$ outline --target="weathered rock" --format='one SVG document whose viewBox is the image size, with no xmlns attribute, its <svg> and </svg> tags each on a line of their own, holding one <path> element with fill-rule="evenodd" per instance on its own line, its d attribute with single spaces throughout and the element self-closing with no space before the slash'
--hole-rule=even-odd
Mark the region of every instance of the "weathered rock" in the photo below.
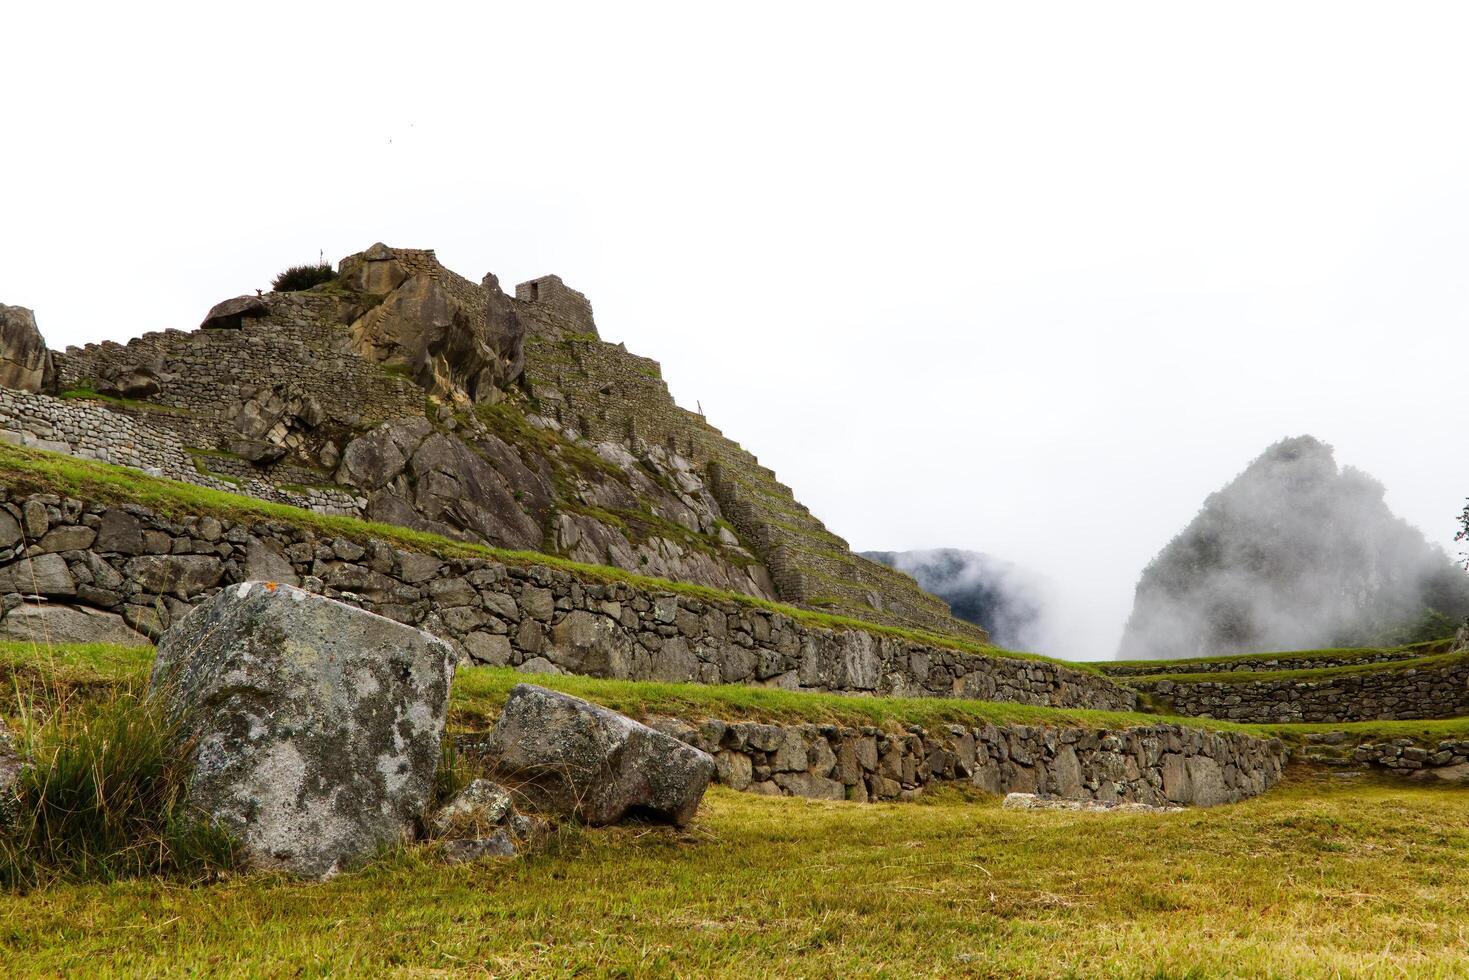
<svg viewBox="0 0 1469 980">
<path fill-rule="evenodd" d="M 95 389 L 99 394 L 128 399 L 145 399 L 157 394 L 162 390 L 159 375 L 162 369 L 160 364 L 141 363 L 130 365 L 119 365 L 99 372 L 93 380 Z"/>
<path fill-rule="evenodd" d="M 149 638 L 129 628 L 120 615 L 80 606 L 57 605 L 42 603 L 23 603 L 0 618 L 0 640 L 44 644 L 105 643 L 126 646 L 148 646 Z"/>
<path fill-rule="evenodd" d="M 53 359 L 37 327 L 33 312 L 23 307 L 0 305 L 0 387 L 37 392 L 48 390 L 54 378 Z"/>
<path fill-rule="evenodd" d="M 481 283 L 487 294 L 484 335 L 485 344 L 495 356 L 494 362 L 485 368 L 475 390 L 482 401 L 491 391 L 503 391 L 520 380 L 525 368 L 524 347 L 525 328 L 516 312 L 513 301 L 501 289 L 497 277 L 487 273 Z"/>
<path fill-rule="evenodd" d="M 324 878 L 411 834 L 429 801 L 440 750 L 454 655 L 448 644 L 421 631 L 288 586 L 246 583 L 226 588 L 170 630 L 161 641 L 149 690 L 164 698 L 168 717 L 179 722 L 182 744 L 189 746 L 190 801 L 237 835 L 250 865 Z"/>
<path fill-rule="evenodd" d="M 0 594 L 17 593 L 28 595 L 57 596 L 76 596 L 76 582 L 61 554 L 49 553 L 19 559 L 0 570 Z"/>
<path fill-rule="evenodd" d="M 476 402 L 482 374 L 501 362 L 476 329 L 475 318 L 439 281 L 425 274 L 413 275 L 351 325 L 351 342 L 357 353 L 389 366 L 405 368 L 413 379 L 433 395 L 462 402 Z"/>
<path fill-rule="evenodd" d="M 143 555 L 128 560 L 124 567 L 124 574 L 141 585 L 146 592 L 157 595 L 171 594 L 186 600 L 198 592 L 218 585 L 223 574 L 223 565 L 217 557 L 206 555 Z"/>
<path fill-rule="evenodd" d="M 530 797 L 592 825 L 613 824 L 631 811 L 646 814 L 681 825 L 691 820 L 716 768 L 710 755 L 615 712 L 574 697 L 523 683 L 513 689 L 485 749 L 501 774 L 520 783 Z"/>
<path fill-rule="evenodd" d="M 340 274 L 347 287 L 355 291 L 377 296 L 387 296 L 407 279 L 408 275 L 389 247 L 379 241 L 363 252 L 345 258 L 340 265 Z"/>
<path fill-rule="evenodd" d="M 253 464 L 261 466 L 276 462 L 283 458 L 287 452 L 285 447 L 269 441 L 241 437 L 230 440 L 228 445 L 229 451 Z"/>
<path fill-rule="evenodd" d="M 508 791 L 490 780 L 478 778 L 473 780 L 434 816 L 431 826 L 435 836 L 441 838 L 457 837 L 462 838 L 483 836 L 504 823 L 513 814 L 513 799 Z"/>
<path fill-rule="evenodd" d="M 515 857 L 517 853 L 516 844 L 505 830 L 499 830 L 487 837 L 449 840 L 442 845 L 442 854 L 445 861 L 451 864 L 464 863 L 494 857 Z"/>
<path fill-rule="evenodd" d="M 263 317 L 269 312 L 268 302 L 262 297 L 245 295 L 225 300 L 212 307 L 200 325 L 200 329 L 238 329 L 242 327 L 244 319 Z"/>
</svg>

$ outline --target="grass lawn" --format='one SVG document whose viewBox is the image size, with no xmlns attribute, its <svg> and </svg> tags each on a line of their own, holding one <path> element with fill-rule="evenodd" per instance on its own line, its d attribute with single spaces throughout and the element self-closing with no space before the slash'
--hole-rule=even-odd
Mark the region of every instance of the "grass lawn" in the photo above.
<svg viewBox="0 0 1469 980">
<path fill-rule="evenodd" d="M 1179 814 L 1127 815 L 1005 811 L 994 800 L 946 792 L 920 804 L 863 805 L 760 797 L 712 788 L 696 822 L 684 831 L 648 826 L 569 832 L 538 853 L 513 861 L 448 868 L 418 849 L 321 886 L 255 876 L 197 888 L 147 879 L 109 885 L 59 886 L 25 896 L 0 895 L 0 958 L 9 974 L 441 975 L 995 976 L 1464 976 L 1469 965 L 1469 792 L 1304 776 L 1258 800 Z"/>
</svg>

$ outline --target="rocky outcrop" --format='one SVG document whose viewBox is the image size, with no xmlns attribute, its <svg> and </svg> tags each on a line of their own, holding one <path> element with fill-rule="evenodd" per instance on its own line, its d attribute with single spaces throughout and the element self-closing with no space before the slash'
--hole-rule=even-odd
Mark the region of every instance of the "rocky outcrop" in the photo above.
<svg viewBox="0 0 1469 980">
<path fill-rule="evenodd" d="M 269 312 L 269 304 L 263 297 L 246 295 L 224 300 L 211 308 L 200 325 L 200 329 L 240 329 L 245 320 L 263 317 Z"/>
<path fill-rule="evenodd" d="M 424 816 L 434 784 L 453 668 L 453 652 L 444 642 L 418 630 L 288 586 L 256 582 L 227 587 L 162 637 L 150 684 L 151 695 L 161 698 L 190 764 L 189 803 L 236 835 L 249 865 L 314 878 L 329 877 L 391 843 L 409 838 Z"/>
<path fill-rule="evenodd" d="M 459 538 L 467 537 L 497 546 L 518 549 L 534 549 L 542 545 L 543 533 L 531 510 L 549 508 L 550 488 L 546 479 L 529 470 L 503 442 L 488 435 L 476 441 L 477 452 L 456 436 L 441 434 L 425 419 L 387 423 L 346 446 L 338 471 L 338 481 L 367 492 L 369 518 Z"/>
<path fill-rule="evenodd" d="M 524 366 L 523 345 L 525 332 L 514 307 L 492 274 L 485 277 L 481 287 L 483 300 L 457 292 L 430 269 L 409 269 L 397 253 L 380 244 L 342 262 L 342 279 L 350 289 L 376 300 L 350 326 L 351 345 L 358 353 L 389 368 L 404 371 L 433 396 L 463 403 L 494 401 L 519 378 Z"/>
<path fill-rule="evenodd" d="M 54 382 L 53 360 L 37 327 L 33 312 L 25 307 L 0 305 L 0 387 L 37 392 L 49 390 Z"/>
<path fill-rule="evenodd" d="M 512 689 L 497 724 L 483 748 L 497 771 L 544 805 L 594 826 L 614 823 L 630 813 L 651 816 L 682 826 L 692 819 L 716 767 L 710 755 L 608 709 L 571 696 L 523 683 Z"/>
</svg>

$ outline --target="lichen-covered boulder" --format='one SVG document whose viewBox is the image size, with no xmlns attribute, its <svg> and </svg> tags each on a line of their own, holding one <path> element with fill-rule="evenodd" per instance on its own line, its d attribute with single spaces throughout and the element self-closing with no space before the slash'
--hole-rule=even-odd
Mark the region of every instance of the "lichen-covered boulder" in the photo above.
<svg viewBox="0 0 1469 980">
<path fill-rule="evenodd" d="M 511 692 L 496 726 L 484 748 L 504 780 L 521 784 L 519 789 L 536 802 L 594 825 L 612 824 L 631 811 L 682 825 L 691 820 L 715 771 L 714 759 L 706 753 L 602 706 L 533 685 L 519 684 Z"/>
<path fill-rule="evenodd" d="M 454 653 L 441 639 L 376 615 L 283 584 L 251 582 L 227 587 L 168 631 L 160 642 L 149 691 L 161 698 L 191 761 L 190 802 L 238 836 L 249 865 L 324 879 L 414 832 L 430 799 L 444 726 Z"/>
</svg>

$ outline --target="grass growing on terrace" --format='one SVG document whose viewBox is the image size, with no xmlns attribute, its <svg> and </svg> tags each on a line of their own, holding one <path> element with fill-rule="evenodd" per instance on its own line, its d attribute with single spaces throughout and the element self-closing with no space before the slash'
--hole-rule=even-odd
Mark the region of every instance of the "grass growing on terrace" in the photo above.
<svg viewBox="0 0 1469 980">
<path fill-rule="evenodd" d="M 1320 779 L 1297 782 L 1243 804 L 1172 814 L 1088 814 L 1002 810 L 994 800 L 943 791 L 918 804 L 851 804 L 762 797 L 714 788 L 687 831 L 639 825 L 563 835 L 548 849 L 519 860 L 445 867 L 419 849 L 325 884 L 302 884 L 272 877 L 240 877 L 212 886 L 186 887 L 144 879 L 108 885 L 60 885 L 23 897 L 0 895 L 0 958 L 12 974 L 455 975 L 534 976 L 976 976 L 1197 977 L 1225 975 L 1447 977 L 1469 974 L 1469 791 Z"/>
<path fill-rule="evenodd" d="M 1051 662 L 1084 672 L 1099 673 L 1095 666 L 1068 663 L 1035 654 L 1009 651 L 943 634 L 864 622 L 846 617 L 805 610 L 737 593 L 645 576 L 615 568 L 583 564 L 543 553 L 492 548 L 392 525 L 323 513 L 151 476 L 134 469 L 0 443 L 0 482 L 13 489 L 56 493 L 98 502 L 136 503 L 170 516 L 213 516 L 242 521 L 271 521 L 314 529 L 321 533 L 363 542 L 373 537 L 410 550 L 450 557 L 486 558 L 522 566 L 541 565 L 565 571 L 589 581 L 623 582 L 647 591 L 674 592 L 713 602 L 730 602 L 781 613 L 805 625 L 835 629 L 855 629 L 985 656 L 1001 656 Z"/>
<path fill-rule="evenodd" d="M 1327 682 L 1345 677 L 1374 674 L 1437 669 L 1469 661 L 1469 650 L 1404 660 L 1291 670 L 1152 674 L 1139 677 L 1116 678 L 1130 686 L 1147 687 L 1165 681 L 1188 684 L 1260 684 L 1281 681 L 1310 681 Z"/>
<path fill-rule="evenodd" d="M 456 725 L 468 728 L 483 727 L 498 715 L 510 690 L 519 682 L 533 683 L 592 701 L 634 717 L 661 715 L 690 719 L 753 720 L 781 723 L 839 724 L 853 727 L 870 726 L 893 728 L 917 724 L 929 728 L 950 724 L 977 726 L 987 723 L 1114 728 L 1155 724 L 1164 721 L 1223 730 L 1243 730 L 1243 726 L 1204 719 L 1179 719 L 1139 713 L 1052 708 L 964 699 L 873 697 L 792 691 L 743 685 L 713 685 L 605 679 L 570 675 L 525 675 L 510 668 L 470 667 L 458 670 L 450 703 Z"/>
<path fill-rule="evenodd" d="M 1167 661 L 1147 660 L 1107 661 L 1094 663 L 1105 673 L 1110 673 L 1109 668 L 1158 668 L 1158 673 L 1189 673 L 1188 666 L 1203 664 L 1238 664 L 1245 667 L 1253 663 L 1298 661 L 1304 663 L 1322 659 L 1341 660 L 1366 659 L 1386 654 L 1397 655 L 1395 659 L 1406 660 L 1448 651 L 1451 640 L 1432 640 L 1392 647 L 1338 648 L 1276 652 L 1266 652 L 1176 659 Z"/>
<path fill-rule="evenodd" d="M 498 715 L 512 687 L 526 681 L 590 700 L 636 717 L 663 715 L 688 718 L 892 727 L 919 725 L 1006 723 L 1059 726 L 1076 725 L 1109 728 L 1155 724 L 1163 717 L 1138 713 L 1061 709 L 963 699 L 865 697 L 801 692 L 746 686 L 617 680 L 570 675 L 526 675 L 509 668 L 462 667 L 457 671 L 451 695 L 451 726 L 471 730 L 487 727 Z M 46 698 L 75 691 L 103 693 L 115 689 L 138 689 L 146 680 L 154 654 L 152 647 L 122 647 L 103 644 L 40 646 L 32 643 L 0 643 L 0 716 L 4 716 L 17 688 Z M 1203 728 L 1243 730 L 1243 726 L 1204 719 L 1165 719 Z"/>
</svg>

